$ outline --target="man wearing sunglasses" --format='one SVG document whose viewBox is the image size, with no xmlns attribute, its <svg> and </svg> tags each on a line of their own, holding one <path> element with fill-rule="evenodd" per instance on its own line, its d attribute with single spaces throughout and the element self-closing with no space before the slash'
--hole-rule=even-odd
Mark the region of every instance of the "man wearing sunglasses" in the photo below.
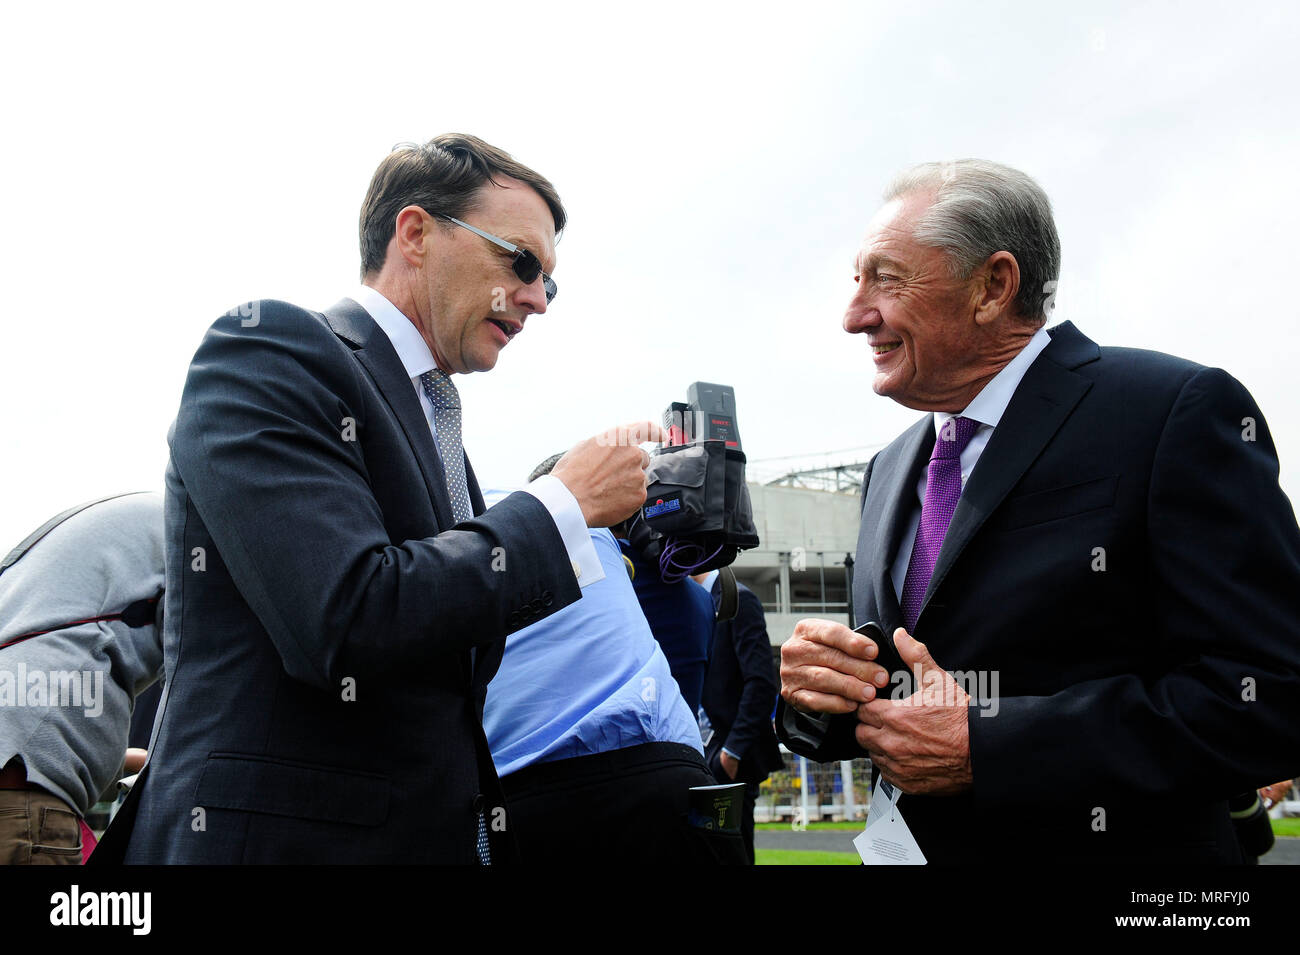
<svg viewBox="0 0 1300 955">
<path fill-rule="evenodd" d="M 565 225 L 565 212 L 551 183 L 501 151 L 471 136 L 449 135 L 394 151 L 377 169 L 361 211 L 362 287 L 322 314 L 274 301 L 248 303 L 215 322 L 194 358 L 173 432 L 167 482 L 167 688 L 143 780 L 133 793 L 135 822 L 126 857 L 129 862 L 418 862 L 499 864 L 515 855 L 509 820 L 481 725 L 485 689 L 500 661 L 505 636 L 579 599 L 581 588 L 604 577 L 587 531 L 628 517 L 644 500 L 646 454 L 637 443 L 661 437 L 649 421 L 575 446 L 546 478 L 487 511 L 460 440 L 460 408 L 452 376 L 493 369 L 499 354 L 554 299 L 555 236 Z"/>
</svg>

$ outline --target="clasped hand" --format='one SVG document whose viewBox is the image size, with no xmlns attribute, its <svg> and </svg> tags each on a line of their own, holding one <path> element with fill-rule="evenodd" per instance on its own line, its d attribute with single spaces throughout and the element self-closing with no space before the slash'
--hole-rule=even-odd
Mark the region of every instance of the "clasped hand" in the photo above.
<svg viewBox="0 0 1300 955">
<path fill-rule="evenodd" d="M 880 696 L 891 680 L 888 671 L 875 661 L 880 651 L 875 641 L 840 624 L 822 620 L 800 620 L 792 637 L 781 648 L 781 694 L 787 704 L 801 711 L 840 714 L 855 713 L 859 722 L 854 735 L 884 777 L 905 793 L 954 794 L 970 788 L 972 779 L 969 750 L 968 708 L 970 697 L 952 676 L 931 658 L 927 649 L 900 627 L 894 633 L 894 643 L 904 663 L 918 678 L 914 694 L 898 701 Z"/>
</svg>

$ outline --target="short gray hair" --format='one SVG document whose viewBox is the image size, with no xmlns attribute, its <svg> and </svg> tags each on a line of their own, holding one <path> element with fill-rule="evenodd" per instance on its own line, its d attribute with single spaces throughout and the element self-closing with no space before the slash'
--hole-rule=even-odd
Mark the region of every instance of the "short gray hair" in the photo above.
<svg viewBox="0 0 1300 955">
<path fill-rule="evenodd" d="M 1015 169 L 983 159 L 918 164 L 897 176 L 884 193 L 885 202 L 913 193 L 935 193 L 934 202 L 917 223 L 913 237 L 924 245 L 946 250 L 953 278 L 966 279 L 995 252 L 1006 251 L 1013 255 L 1020 269 L 1021 284 L 1014 304 L 1019 315 L 1042 325 L 1048 317 L 1046 303 L 1054 293 L 1060 270 L 1060 242 L 1047 195 L 1031 177 Z"/>
</svg>

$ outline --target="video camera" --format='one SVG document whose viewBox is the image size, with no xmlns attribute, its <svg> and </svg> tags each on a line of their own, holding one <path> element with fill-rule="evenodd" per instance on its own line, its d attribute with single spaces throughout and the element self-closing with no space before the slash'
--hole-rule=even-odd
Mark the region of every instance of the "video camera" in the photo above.
<svg viewBox="0 0 1300 955">
<path fill-rule="evenodd" d="M 685 577 L 730 565 L 742 550 L 756 547 L 760 541 L 753 522 L 751 502 L 745 480 L 745 459 L 736 420 L 734 390 L 728 386 L 696 381 L 688 387 L 686 402 L 672 402 L 664 413 L 664 427 L 670 434 L 669 443 L 652 452 L 646 501 L 631 523 L 628 540 L 649 560 L 657 562 L 662 579 L 669 584 Z"/>
</svg>

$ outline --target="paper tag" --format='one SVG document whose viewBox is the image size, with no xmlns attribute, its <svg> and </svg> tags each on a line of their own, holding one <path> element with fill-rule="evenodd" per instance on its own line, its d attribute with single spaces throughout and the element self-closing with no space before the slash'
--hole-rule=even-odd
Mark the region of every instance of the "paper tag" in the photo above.
<svg viewBox="0 0 1300 955">
<path fill-rule="evenodd" d="M 853 843 L 865 865 L 925 865 L 926 860 L 896 806 L 901 792 L 880 776 L 877 781 L 869 809 L 864 831 L 855 838 Z"/>
</svg>

